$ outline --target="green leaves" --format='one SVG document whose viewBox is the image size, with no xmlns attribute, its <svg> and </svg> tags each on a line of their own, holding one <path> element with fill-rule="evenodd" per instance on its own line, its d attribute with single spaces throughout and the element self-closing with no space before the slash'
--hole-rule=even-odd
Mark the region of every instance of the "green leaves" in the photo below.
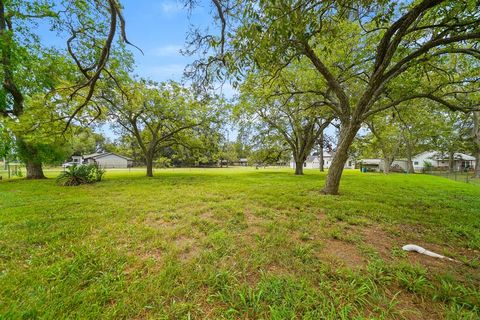
<svg viewBox="0 0 480 320">
<path fill-rule="evenodd" d="M 98 182 L 102 179 L 105 170 L 100 168 L 94 164 L 89 164 L 87 165 L 74 165 L 70 167 L 66 168 L 66 170 L 58 176 L 56 180 L 59 185 L 68 186 L 77 186 L 83 184 L 88 184 Z"/>
</svg>

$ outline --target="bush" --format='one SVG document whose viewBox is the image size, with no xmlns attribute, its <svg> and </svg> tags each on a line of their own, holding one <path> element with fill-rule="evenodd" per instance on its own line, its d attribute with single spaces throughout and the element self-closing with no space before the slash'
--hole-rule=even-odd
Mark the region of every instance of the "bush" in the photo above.
<svg viewBox="0 0 480 320">
<path fill-rule="evenodd" d="M 167 168 L 171 167 L 172 163 L 172 160 L 168 158 L 164 157 L 160 157 L 155 163 L 155 167 L 158 168 Z"/>
<path fill-rule="evenodd" d="M 101 169 L 95 164 L 89 164 L 87 165 L 75 165 L 67 168 L 65 172 L 61 173 L 57 178 L 57 183 L 64 186 L 75 186 L 83 184 L 88 184 L 96 182 L 101 181 L 102 177 L 106 170 Z"/>
</svg>

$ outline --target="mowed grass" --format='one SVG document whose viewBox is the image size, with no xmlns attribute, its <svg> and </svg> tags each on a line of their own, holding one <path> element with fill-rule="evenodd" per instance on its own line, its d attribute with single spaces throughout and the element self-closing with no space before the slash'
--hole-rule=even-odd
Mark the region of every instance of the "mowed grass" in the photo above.
<svg viewBox="0 0 480 320">
<path fill-rule="evenodd" d="M 104 182 L 78 187 L 59 187 L 53 179 L 41 181 L 4 181 L 0 183 L 0 319 L 223 319 L 480 319 L 480 187 L 433 176 L 396 174 L 387 176 L 346 171 L 342 181 L 340 196 L 324 196 L 319 193 L 326 175 L 309 169 L 304 176 L 296 176 L 288 169 L 191 169 L 158 170 L 155 178 L 143 177 L 144 171 L 108 171 Z M 458 260 L 453 262 L 402 251 L 400 247 L 409 243 L 417 244 Z"/>
</svg>

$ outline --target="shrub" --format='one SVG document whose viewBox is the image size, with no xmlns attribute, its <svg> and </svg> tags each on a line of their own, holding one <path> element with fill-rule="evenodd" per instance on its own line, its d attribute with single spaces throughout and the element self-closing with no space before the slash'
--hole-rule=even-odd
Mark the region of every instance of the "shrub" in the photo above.
<svg viewBox="0 0 480 320">
<path fill-rule="evenodd" d="M 433 167 L 433 164 L 432 163 L 428 161 L 424 161 L 423 164 L 424 169 L 422 170 L 427 171 L 432 171 Z"/>
<path fill-rule="evenodd" d="M 57 178 L 57 183 L 64 186 L 75 186 L 83 184 L 88 184 L 96 182 L 101 181 L 102 177 L 106 170 L 101 169 L 95 164 L 89 164 L 87 165 L 75 165 L 67 168 L 65 172 L 61 173 Z"/>
<path fill-rule="evenodd" d="M 158 168 L 167 168 L 171 167 L 172 161 L 171 159 L 164 157 L 160 157 L 155 163 L 155 167 Z"/>
</svg>

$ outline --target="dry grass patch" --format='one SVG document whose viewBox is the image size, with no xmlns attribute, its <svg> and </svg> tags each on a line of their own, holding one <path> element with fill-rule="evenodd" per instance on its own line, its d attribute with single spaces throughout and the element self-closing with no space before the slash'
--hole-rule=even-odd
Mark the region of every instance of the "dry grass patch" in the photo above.
<svg viewBox="0 0 480 320">
<path fill-rule="evenodd" d="M 321 260 L 328 262 L 334 265 L 339 265 L 353 269 L 364 268 L 366 264 L 366 259 L 364 255 L 359 251 L 355 244 L 349 243 L 344 241 L 331 239 L 322 239 L 322 248 L 318 255 Z"/>
</svg>

